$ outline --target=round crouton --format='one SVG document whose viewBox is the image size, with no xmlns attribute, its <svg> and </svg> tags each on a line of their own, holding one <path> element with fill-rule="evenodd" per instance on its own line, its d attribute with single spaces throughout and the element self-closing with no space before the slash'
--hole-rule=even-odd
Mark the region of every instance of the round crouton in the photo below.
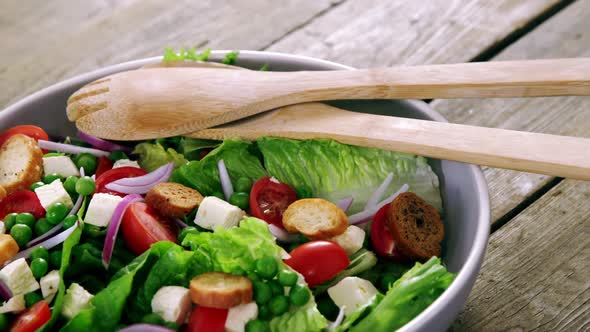
<svg viewBox="0 0 590 332">
<path fill-rule="evenodd" d="M 43 152 L 39 147 L 35 139 L 29 137 L 21 134 L 17 134 L 10 137 L 0 148 L 0 184 L 8 194 L 16 191 L 30 188 L 31 184 L 40 180 L 43 172 Z"/>
<path fill-rule="evenodd" d="M 283 216 L 283 224 L 287 231 L 294 233 L 300 233 L 313 240 L 326 239 L 344 233 L 349 225 L 348 219 L 344 211 L 334 204 L 323 199 L 315 198 L 309 199 L 301 199 L 296 201 L 289 205 Z"/>
<path fill-rule="evenodd" d="M 180 218 L 185 216 L 198 206 L 199 206 L 203 199 L 203 197 L 198 191 L 178 183 L 173 183 L 168 182 L 155 185 L 147 194 L 144 201 L 150 206 L 159 211 L 162 216 L 169 217 L 175 217 Z"/>
</svg>

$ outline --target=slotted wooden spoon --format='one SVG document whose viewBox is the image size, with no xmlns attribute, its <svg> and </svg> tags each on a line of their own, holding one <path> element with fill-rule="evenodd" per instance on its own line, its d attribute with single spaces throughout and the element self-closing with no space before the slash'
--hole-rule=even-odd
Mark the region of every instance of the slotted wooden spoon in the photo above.
<svg viewBox="0 0 590 332">
<path fill-rule="evenodd" d="M 333 71 L 267 72 L 242 70 L 228 71 L 221 68 L 150 68 L 118 73 L 88 84 L 72 95 L 68 101 L 67 113 L 70 120 L 75 121 L 79 129 L 89 134 L 108 139 L 136 140 L 179 135 L 219 125 L 283 106 L 313 101 L 345 99 L 439 98 L 480 97 L 517 97 L 575 95 L 590 95 L 590 58 L 472 63 L 462 64 Z"/>
</svg>

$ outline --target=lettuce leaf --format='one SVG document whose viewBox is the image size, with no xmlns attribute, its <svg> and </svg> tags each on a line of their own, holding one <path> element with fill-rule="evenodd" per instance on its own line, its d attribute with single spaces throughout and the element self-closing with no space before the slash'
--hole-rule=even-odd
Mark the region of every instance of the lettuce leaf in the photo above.
<svg viewBox="0 0 590 332">
<path fill-rule="evenodd" d="M 269 174 L 281 181 L 289 184 L 296 188 L 305 187 L 312 191 L 313 196 L 323 198 L 335 202 L 350 195 L 354 196 L 354 201 L 348 213 L 354 213 L 362 210 L 371 195 L 390 173 L 394 174 L 393 180 L 386 192 L 384 197 L 393 193 L 406 183 L 410 186 L 410 191 L 414 192 L 441 211 L 442 207 L 438 178 L 428 164 L 425 158 L 398 152 L 346 145 L 329 139 L 306 140 L 295 140 L 266 137 L 257 140 L 257 145 L 263 155 L 264 165 Z"/>
<path fill-rule="evenodd" d="M 294 310 L 287 312 L 280 316 L 275 317 L 269 322 L 270 330 L 271 332 L 294 331 L 307 331 L 312 332 L 321 331 L 328 326 L 328 320 L 318 311 L 316 304 L 312 299 L 305 305 Z"/>
<path fill-rule="evenodd" d="M 139 155 L 139 163 L 142 168 L 150 172 L 170 162 L 174 162 L 175 167 L 180 167 L 188 162 L 183 155 L 171 148 L 164 148 L 161 144 L 144 142 L 137 145 L 132 153 Z"/>
</svg>

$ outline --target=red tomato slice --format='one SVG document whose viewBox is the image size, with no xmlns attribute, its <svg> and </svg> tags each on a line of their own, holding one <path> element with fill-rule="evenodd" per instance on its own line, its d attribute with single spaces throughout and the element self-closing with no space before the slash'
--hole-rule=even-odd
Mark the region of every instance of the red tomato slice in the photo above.
<svg viewBox="0 0 590 332">
<path fill-rule="evenodd" d="M 303 244 L 297 247 L 290 253 L 291 257 L 284 262 L 295 270 L 302 274 L 309 286 L 315 286 L 331 279 L 347 267 L 350 263 L 349 257 L 344 250 L 338 244 L 328 241 L 321 241 L 311 241 Z"/>
<path fill-rule="evenodd" d="M 107 171 L 109 171 L 113 166 L 113 162 L 108 158 L 103 156 L 98 158 L 98 164 L 97 168 L 95 172 L 95 177 L 97 178 Z"/>
<path fill-rule="evenodd" d="M 7 139 L 16 134 L 23 134 L 27 136 L 31 137 L 37 140 L 41 139 L 44 140 L 48 140 L 49 138 L 47 133 L 41 128 L 37 126 L 31 125 L 20 125 L 8 129 L 0 135 L 0 147 Z"/>
<path fill-rule="evenodd" d="M 151 245 L 157 242 L 166 240 L 176 242 L 177 236 L 176 229 L 172 224 L 162 217 L 152 208 L 143 202 L 135 202 L 128 206 L 122 218 L 121 229 L 125 242 L 132 252 L 139 255 L 149 249 Z"/>
<path fill-rule="evenodd" d="M 294 189 L 287 184 L 279 182 L 269 177 L 265 177 L 260 179 L 254 183 L 250 193 L 250 200 L 249 204 L 252 215 L 267 222 L 283 228 L 282 219 L 282 215 L 289 205 L 298 199 L 297 195 Z"/>
<path fill-rule="evenodd" d="M 129 178 L 142 176 L 148 173 L 144 170 L 136 167 L 121 167 L 109 170 L 97 177 L 96 182 L 96 193 L 107 193 L 124 197 L 124 194 L 106 189 L 106 184 L 110 183 L 117 180 L 124 178 Z"/>
<path fill-rule="evenodd" d="M 37 220 L 45 216 L 45 210 L 42 206 L 37 196 L 34 192 L 27 190 L 22 190 L 13 193 L 9 195 L 0 201 L 0 219 L 3 219 L 7 214 L 15 212 L 15 213 L 28 212 L 34 215 Z"/>
<path fill-rule="evenodd" d="M 225 332 L 225 325 L 228 313 L 228 309 L 208 308 L 210 307 L 197 306 L 191 314 L 188 326 L 187 332 Z"/>
<path fill-rule="evenodd" d="M 51 316 L 51 312 L 49 306 L 46 301 L 43 300 L 38 302 L 24 312 L 19 315 L 10 328 L 10 332 L 34 332 L 42 326 L 47 322 L 48 322 Z"/>
<path fill-rule="evenodd" d="M 405 261 L 406 257 L 396 248 L 394 239 L 386 224 L 386 220 L 385 219 L 387 210 L 391 204 L 387 204 L 376 213 L 371 224 L 370 238 L 374 249 L 379 256 L 397 261 Z"/>
</svg>

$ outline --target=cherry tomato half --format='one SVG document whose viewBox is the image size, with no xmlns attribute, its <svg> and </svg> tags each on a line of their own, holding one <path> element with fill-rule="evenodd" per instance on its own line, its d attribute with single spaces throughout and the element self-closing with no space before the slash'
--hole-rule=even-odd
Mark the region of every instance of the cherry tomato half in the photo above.
<svg viewBox="0 0 590 332">
<path fill-rule="evenodd" d="M 318 241 L 311 241 L 303 244 L 295 248 L 290 254 L 291 258 L 284 261 L 285 263 L 304 276 L 306 282 L 311 286 L 318 285 L 331 279 L 351 264 L 349 258 L 344 249 L 334 242 L 320 240 Z"/>
<path fill-rule="evenodd" d="M 123 197 L 126 195 L 115 191 L 108 190 L 105 186 L 109 183 L 124 178 L 129 178 L 142 176 L 148 173 L 144 170 L 136 167 L 118 167 L 120 168 L 111 169 L 98 176 L 96 180 L 96 193 L 107 193 Z"/>
<path fill-rule="evenodd" d="M 113 162 L 107 157 L 102 156 L 98 158 L 98 164 L 97 168 L 95 172 L 95 177 L 98 178 L 104 173 L 112 169 L 113 165 Z"/>
<path fill-rule="evenodd" d="M 370 237 L 373 248 L 379 256 L 397 261 L 402 261 L 406 260 L 405 256 L 396 248 L 394 239 L 386 223 L 386 214 L 390 204 L 387 204 L 376 213 L 373 219 L 371 226 Z"/>
<path fill-rule="evenodd" d="M 176 242 L 177 236 L 177 229 L 167 220 L 162 217 L 152 208 L 143 202 L 135 202 L 128 206 L 123 216 L 121 224 L 121 229 L 126 245 L 138 256 L 150 248 L 151 245 L 159 241 L 166 240 Z"/>
<path fill-rule="evenodd" d="M 0 219 L 3 219 L 7 214 L 15 212 L 15 213 L 28 212 L 34 215 L 35 219 L 39 219 L 45 216 L 45 210 L 42 206 L 37 196 L 34 192 L 27 190 L 23 190 L 12 193 L 0 201 Z"/>
<path fill-rule="evenodd" d="M 187 332 L 225 332 L 225 325 L 228 313 L 228 309 L 208 308 L 210 307 L 197 306 L 192 312 L 190 318 L 188 326 Z"/>
<path fill-rule="evenodd" d="M 48 322 L 51 316 L 51 312 L 49 306 L 47 302 L 42 300 L 38 302 L 22 313 L 21 313 L 13 323 L 10 330 L 12 332 L 34 332 L 42 326 L 47 322 Z"/>
<path fill-rule="evenodd" d="M 44 140 L 48 140 L 49 138 L 47 133 L 41 128 L 37 126 L 31 125 L 21 125 L 10 128 L 1 134 L 0 135 L 0 147 L 7 139 L 16 134 L 22 134 L 28 136 L 37 140 L 41 139 Z"/>
<path fill-rule="evenodd" d="M 250 200 L 249 204 L 252 215 L 276 226 L 283 228 L 282 220 L 282 216 L 284 212 L 290 204 L 297 200 L 297 195 L 294 189 L 287 184 L 279 182 L 269 177 L 265 177 L 260 179 L 254 183 L 250 193 Z"/>
</svg>

